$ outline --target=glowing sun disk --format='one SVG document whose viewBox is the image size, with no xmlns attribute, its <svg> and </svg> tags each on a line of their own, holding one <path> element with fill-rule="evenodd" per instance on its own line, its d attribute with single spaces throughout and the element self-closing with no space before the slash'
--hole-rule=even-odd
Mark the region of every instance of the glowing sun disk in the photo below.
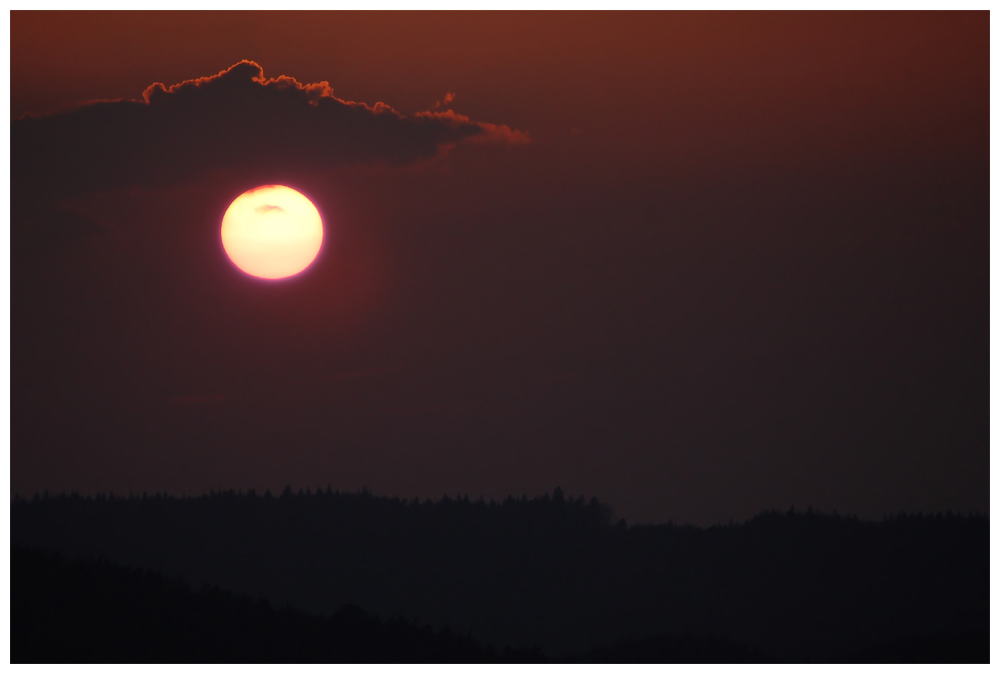
<svg viewBox="0 0 1000 674">
<path fill-rule="evenodd" d="M 222 220 L 221 235 L 224 249 L 233 263 L 246 274 L 265 279 L 279 279 L 297 274 L 310 265 L 319 252 L 323 238 L 323 225 L 318 211 L 308 199 L 296 190 L 280 185 L 267 185 L 250 190 L 237 197 L 228 208 Z"/>
</svg>

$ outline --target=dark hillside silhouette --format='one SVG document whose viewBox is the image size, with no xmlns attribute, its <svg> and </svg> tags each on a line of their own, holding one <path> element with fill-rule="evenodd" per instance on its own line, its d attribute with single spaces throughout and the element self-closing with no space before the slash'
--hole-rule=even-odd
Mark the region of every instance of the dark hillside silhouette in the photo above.
<svg viewBox="0 0 1000 674">
<path fill-rule="evenodd" d="M 12 661 L 22 663 L 84 662 L 321 663 L 494 663 L 547 662 L 540 649 L 514 650 L 485 647 L 444 627 L 439 630 L 398 619 L 383 621 L 350 603 L 325 619 L 288 608 L 278 611 L 265 600 L 255 600 L 206 586 L 196 593 L 183 583 L 169 580 L 152 571 L 125 568 L 106 561 L 69 560 L 50 552 L 15 547 L 12 551 Z M 612 648 L 570 657 L 570 662 L 769 662 L 761 653 L 717 639 L 676 638 L 656 641 L 653 650 L 646 643 L 621 643 Z"/>
<path fill-rule="evenodd" d="M 275 610 L 266 602 L 206 587 L 196 593 L 180 581 L 169 581 L 156 572 L 126 569 L 105 561 L 70 561 L 48 552 L 15 548 L 12 552 L 11 658 L 15 662 L 106 662 L 110 663 L 149 662 L 302 662 L 307 663 L 350 662 L 507 662 L 532 659 L 532 653 L 497 652 L 447 630 L 436 631 L 400 620 L 384 622 L 351 604 L 325 619 L 289 609 Z"/>
<path fill-rule="evenodd" d="M 743 524 L 703 529 L 670 525 L 629 527 L 600 502 L 556 494 L 486 503 L 462 497 L 419 502 L 326 490 L 310 494 L 287 490 L 280 496 L 225 492 L 196 498 L 75 496 L 14 500 L 11 519 L 12 544 L 55 550 L 70 557 L 102 557 L 125 566 L 152 569 L 196 587 L 210 585 L 318 615 L 330 615 L 353 602 L 383 620 L 398 617 L 449 629 L 496 649 L 541 646 L 549 659 L 566 659 L 590 652 L 595 659 L 698 659 L 697 648 L 724 642 L 727 650 L 714 649 L 711 661 L 770 659 L 825 662 L 850 661 L 861 652 L 888 658 L 886 644 L 905 644 L 909 638 L 945 644 L 925 656 L 960 659 L 961 644 L 981 644 L 989 628 L 989 528 L 987 517 L 905 515 L 874 522 L 808 512 L 765 513 Z"/>
</svg>

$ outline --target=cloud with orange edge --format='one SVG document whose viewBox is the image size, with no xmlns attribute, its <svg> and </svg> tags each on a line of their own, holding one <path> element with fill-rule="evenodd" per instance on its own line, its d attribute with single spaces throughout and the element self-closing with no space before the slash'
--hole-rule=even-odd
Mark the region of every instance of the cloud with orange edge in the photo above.
<svg viewBox="0 0 1000 674">
<path fill-rule="evenodd" d="M 382 101 L 370 104 L 338 98 L 329 82 L 303 83 L 290 76 L 265 77 L 262 66 L 246 59 L 218 73 L 169 85 L 154 82 L 135 100 L 93 101 L 68 111 L 41 117 L 26 116 L 11 121 L 11 181 L 15 212 L 19 205 L 121 187 L 169 185 L 196 179 L 208 172 L 227 172 L 258 177 L 302 175 L 339 166 L 368 164 L 409 165 L 437 156 L 458 144 L 522 144 L 530 141 L 527 134 L 504 125 L 473 120 L 450 110 L 403 115 Z M 450 91 L 443 102 L 455 100 Z"/>
</svg>

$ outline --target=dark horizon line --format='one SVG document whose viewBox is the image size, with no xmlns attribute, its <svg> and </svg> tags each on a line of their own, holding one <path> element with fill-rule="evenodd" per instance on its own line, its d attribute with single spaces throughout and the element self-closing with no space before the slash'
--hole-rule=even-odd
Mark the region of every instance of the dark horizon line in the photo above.
<svg viewBox="0 0 1000 674">
<path fill-rule="evenodd" d="M 28 497 L 18 493 L 11 493 L 10 505 L 33 503 L 40 501 L 74 499 L 90 502 L 107 501 L 111 502 L 156 500 L 194 501 L 221 497 L 258 499 L 278 501 L 291 498 L 341 497 L 372 498 L 399 502 L 402 506 L 436 506 L 452 504 L 501 507 L 508 503 L 559 503 L 582 506 L 594 506 L 607 509 L 610 516 L 615 514 L 614 506 L 595 497 L 567 496 L 558 485 L 551 493 L 547 492 L 530 497 L 522 492 L 518 497 L 511 493 L 499 500 L 481 495 L 474 499 L 467 493 L 458 492 L 453 496 L 446 493 L 437 499 L 415 497 L 411 499 L 405 497 L 376 494 L 368 487 L 353 491 L 334 490 L 329 482 L 325 488 L 319 486 L 314 492 L 307 488 L 293 489 L 289 483 L 277 496 L 268 487 L 260 494 L 255 488 L 241 489 L 214 489 L 196 494 L 182 492 L 178 494 L 165 491 L 117 494 L 113 491 L 84 493 L 74 490 L 51 494 L 47 489 Z M 989 512 L 948 510 L 930 512 L 901 510 L 883 513 L 880 519 L 863 518 L 851 513 L 842 513 L 835 509 L 827 513 L 808 505 L 803 509 L 791 504 L 787 510 L 765 509 L 739 522 L 730 516 L 728 522 L 705 525 L 677 523 L 670 519 L 664 522 L 645 523 L 629 525 L 624 517 L 610 518 L 609 525 L 632 527 L 649 527 L 668 526 L 703 530 L 747 524 L 762 517 L 775 516 L 802 516 L 852 521 L 860 523 L 884 523 L 907 519 L 989 519 Z"/>
</svg>

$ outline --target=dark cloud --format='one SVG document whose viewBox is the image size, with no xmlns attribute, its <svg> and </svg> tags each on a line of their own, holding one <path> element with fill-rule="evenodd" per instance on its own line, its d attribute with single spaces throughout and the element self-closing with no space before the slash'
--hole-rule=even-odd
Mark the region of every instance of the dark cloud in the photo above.
<svg viewBox="0 0 1000 674">
<path fill-rule="evenodd" d="M 274 205 L 266 204 L 255 208 L 255 211 L 259 213 L 265 213 L 275 211 L 283 212 L 284 210 L 282 207 Z"/>
<path fill-rule="evenodd" d="M 167 86 L 158 82 L 145 89 L 140 100 L 96 101 L 62 114 L 14 119 L 11 124 L 12 185 L 16 208 L 116 187 L 172 184 L 214 171 L 236 171 L 248 175 L 278 178 L 311 173 L 346 164 L 383 163 L 397 166 L 433 157 L 443 149 L 474 138 L 481 142 L 523 142 L 528 136 L 504 126 L 477 122 L 453 113 L 423 113 L 406 117 L 382 102 L 369 105 L 337 98 L 328 82 L 301 83 L 288 76 L 267 79 L 258 63 L 243 61 L 218 74 Z"/>
</svg>

